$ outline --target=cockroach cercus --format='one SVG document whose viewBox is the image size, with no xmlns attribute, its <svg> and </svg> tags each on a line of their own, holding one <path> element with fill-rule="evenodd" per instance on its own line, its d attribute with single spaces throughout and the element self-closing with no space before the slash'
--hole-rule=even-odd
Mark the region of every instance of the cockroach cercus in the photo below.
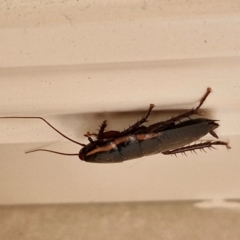
<svg viewBox="0 0 240 240">
<path fill-rule="evenodd" d="M 89 139 L 89 144 L 83 144 L 72 139 L 63 134 L 42 117 L 0 117 L 1 118 L 13 118 L 40 119 L 65 138 L 81 146 L 82 146 L 81 150 L 76 154 L 58 152 L 46 149 L 39 149 L 26 152 L 27 153 L 39 151 L 44 151 L 63 155 L 72 156 L 78 155 L 81 160 L 94 163 L 116 163 L 138 158 L 159 153 L 166 155 L 185 153 L 189 151 L 201 150 L 205 150 L 205 148 L 214 148 L 215 145 L 223 145 L 230 148 L 227 142 L 216 140 L 218 141 L 202 141 L 199 143 L 193 143 L 195 142 L 207 134 L 210 133 L 213 137 L 218 138 L 218 137 L 214 131 L 219 125 L 216 120 L 201 118 L 191 119 L 191 115 L 199 115 L 198 111 L 210 93 L 212 88 L 207 88 L 207 91 L 201 99 L 197 107 L 170 119 L 152 124 L 148 126 L 144 125 L 155 105 L 150 104 L 148 111 L 145 117 L 144 117 L 123 131 L 104 131 L 107 125 L 106 120 L 102 123 L 98 132 L 98 133 L 88 133 L 83 135 Z"/>
</svg>

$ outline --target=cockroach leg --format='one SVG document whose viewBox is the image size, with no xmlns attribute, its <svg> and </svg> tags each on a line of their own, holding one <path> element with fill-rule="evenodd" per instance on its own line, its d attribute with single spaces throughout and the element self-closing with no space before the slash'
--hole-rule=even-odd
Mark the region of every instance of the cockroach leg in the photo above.
<svg viewBox="0 0 240 240">
<path fill-rule="evenodd" d="M 92 136 L 97 137 L 97 134 L 95 133 L 86 132 L 88 133 L 84 134 L 84 137 L 91 137 Z"/>
<path fill-rule="evenodd" d="M 88 139 L 90 143 L 94 143 L 94 140 L 90 137 L 88 137 Z"/>
<path fill-rule="evenodd" d="M 94 133 L 86 132 L 88 133 L 84 134 L 85 138 L 86 136 L 90 142 L 94 142 L 93 141 L 91 137 L 92 136 L 96 137 L 97 141 L 98 140 L 104 139 L 103 138 L 104 131 L 107 126 L 107 120 L 104 120 L 102 124 L 100 126 L 100 130 L 99 128 L 98 134 Z"/>
<path fill-rule="evenodd" d="M 111 130 L 109 131 L 104 132 L 105 129 L 107 125 L 107 121 L 105 120 L 100 126 L 100 128 L 98 134 L 94 133 L 87 132 L 87 133 L 83 135 L 89 139 L 91 139 L 90 142 L 92 142 L 91 136 L 97 137 L 96 138 L 98 141 L 114 138 L 118 136 L 120 132 L 118 131 Z"/>
<path fill-rule="evenodd" d="M 206 92 L 202 98 L 201 99 L 199 104 L 195 109 L 196 113 L 199 108 L 200 110 L 200 108 L 205 101 L 208 96 L 212 91 L 210 87 L 208 87 Z"/>
<path fill-rule="evenodd" d="M 104 120 L 102 124 L 101 123 L 100 127 L 97 137 L 98 140 L 102 139 L 102 136 L 106 127 L 107 127 L 107 120 Z"/>
<path fill-rule="evenodd" d="M 107 120 L 104 120 L 102 124 L 101 123 L 99 131 L 97 135 L 97 140 L 99 140 L 110 139 L 118 136 L 120 132 L 118 131 L 110 130 L 112 131 L 106 131 L 105 133 L 106 126 L 107 128 Z"/>
<path fill-rule="evenodd" d="M 201 98 L 198 106 L 197 107 L 190 110 L 177 116 L 170 119 L 166 121 L 165 120 L 165 124 L 167 122 L 175 122 L 180 120 L 184 118 L 188 118 L 193 115 L 195 114 L 199 114 L 197 112 L 203 104 L 208 96 L 211 92 L 211 88 L 207 88 L 206 92 L 202 98 Z"/>
<path fill-rule="evenodd" d="M 190 117 L 195 114 L 198 114 L 198 112 L 197 112 L 200 108 L 208 96 L 211 92 L 211 88 L 207 88 L 206 92 L 202 98 L 201 98 L 198 106 L 197 107 L 190 110 L 175 117 L 172 117 L 171 119 L 154 124 L 150 125 L 146 130 L 151 132 L 160 131 L 166 128 L 166 127 L 170 127 L 175 125 L 175 123 L 185 118 L 189 118 L 191 119 Z"/>
<path fill-rule="evenodd" d="M 155 106 L 154 104 L 150 104 L 148 111 L 145 117 L 144 117 L 138 121 L 134 124 L 129 127 L 120 133 L 120 136 L 125 136 L 123 135 L 129 134 L 135 132 L 136 128 L 138 131 L 138 127 L 139 127 L 144 123 L 146 122 L 152 110 Z"/>
<path fill-rule="evenodd" d="M 162 152 L 162 154 L 167 155 L 176 154 L 189 151 L 202 150 L 204 150 L 206 148 L 212 149 L 214 145 L 224 145 L 229 149 L 231 148 L 228 144 L 227 142 L 219 141 L 207 141 L 205 142 L 191 145 L 176 149 L 172 150 L 167 150 L 169 151 Z"/>
</svg>

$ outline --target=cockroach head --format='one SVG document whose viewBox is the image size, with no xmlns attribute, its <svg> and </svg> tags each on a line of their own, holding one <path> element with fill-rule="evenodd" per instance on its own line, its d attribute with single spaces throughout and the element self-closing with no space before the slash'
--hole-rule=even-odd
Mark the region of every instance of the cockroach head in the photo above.
<svg viewBox="0 0 240 240">
<path fill-rule="evenodd" d="M 80 160 L 84 160 L 85 152 L 85 151 L 86 150 L 84 146 L 79 152 L 78 156 Z"/>
</svg>

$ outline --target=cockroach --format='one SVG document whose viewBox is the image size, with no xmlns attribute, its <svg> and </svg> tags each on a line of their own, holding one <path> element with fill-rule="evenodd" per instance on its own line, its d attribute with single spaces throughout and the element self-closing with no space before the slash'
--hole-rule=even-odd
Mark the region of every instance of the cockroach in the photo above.
<svg viewBox="0 0 240 240">
<path fill-rule="evenodd" d="M 101 124 L 98 133 L 93 133 L 87 132 L 84 136 L 88 138 L 89 142 L 88 144 L 83 144 L 72 139 L 63 134 L 42 117 L 0 117 L 1 118 L 40 119 L 65 138 L 74 143 L 82 146 L 81 150 L 75 154 L 59 152 L 41 148 L 36 150 L 25 152 L 30 153 L 40 151 L 44 151 L 63 155 L 72 156 L 78 155 L 80 160 L 95 163 L 116 163 L 138 158 L 149 155 L 161 153 L 167 155 L 182 153 L 185 154 L 189 151 L 201 150 L 205 151 L 206 148 L 214 148 L 215 145 L 223 145 L 230 148 L 227 142 L 216 140 L 218 141 L 203 141 L 199 143 L 194 143 L 207 134 L 210 133 L 213 137 L 218 138 L 217 134 L 214 131 L 219 125 L 216 120 L 201 118 L 192 119 L 191 116 L 196 115 L 200 115 L 198 111 L 210 93 L 212 88 L 207 88 L 206 92 L 201 99 L 197 107 L 191 109 L 186 112 L 165 121 L 157 122 L 148 126 L 144 125 L 146 122 L 155 104 L 150 104 L 147 114 L 141 119 L 123 131 L 105 131 L 107 124 L 106 120 Z"/>
</svg>

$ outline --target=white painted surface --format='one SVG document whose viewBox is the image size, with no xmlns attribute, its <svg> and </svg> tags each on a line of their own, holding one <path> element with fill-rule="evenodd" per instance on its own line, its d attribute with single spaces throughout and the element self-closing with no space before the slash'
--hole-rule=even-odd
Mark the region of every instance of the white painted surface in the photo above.
<svg viewBox="0 0 240 240">
<path fill-rule="evenodd" d="M 104 3 L 87 1 L 80 3 L 73 1 L 55 1 L 51 3 L 44 1 L 31 1 L 21 5 L 16 1 L 1 6 L 3 10 L 0 19 L 2 26 L 0 33 L 1 42 L 0 49 L 0 116 L 12 115 L 23 116 L 44 116 L 55 126 L 69 136 L 80 141 L 87 141 L 81 137 L 86 131 L 94 131 L 104 119 L 109 119 L 109 129 L 122 129 L 142 116 L 150 103 L 155 103 L 156 110 L 171 109 L 186 109 L 192 107 L 202 95 L 208 85 L 214 90 L 204 105 L 208 117 L 221 120 L 218 135 L 225 140 L 229 140 L 232 149 L 227 151 L 223 146 L 214 151 L 192 155 L 175 157 L 158 155 L 113 165 L 98 165 L 83 163 L 76 158 L 40 153 L 25 155 L 24 151 L 47 145 L 51 149 L 69 152 L 79 152 L 78 146 L 67 142 L 42 122 L 33 120 L 0 120 L 0 204 L 116 201 L 225 198 L 240 198 L 239 152 L 238 143 L 240 139 L 239 117 L 240 87 L 240 18 L 238 1 L 211 1 L 185 2 L 153 1 L 146 5 L 144 1 L 133 1 L 120 6 L 108 0 Z M 166 118 L 158 110 L 152 119 Z"/>
</svg>

